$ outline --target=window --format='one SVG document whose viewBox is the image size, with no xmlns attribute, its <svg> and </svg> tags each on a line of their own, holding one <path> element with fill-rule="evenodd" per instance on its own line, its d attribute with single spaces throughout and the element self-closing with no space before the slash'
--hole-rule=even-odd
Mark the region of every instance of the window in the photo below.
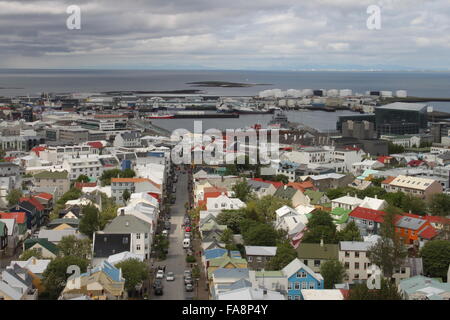
<svg viewBox="0 0 450 320">
<path fill-rule="evenodd" d="M 257 262 L 262 262 L 262 257 L 258 256 L 256 259 Z"/>
<path fill-rule="evenodd" d="M 355 269 L 359 269 L 359 265 L 360 266 L 358 262 L 355 262 Z"/>
<path fill-rule="evenodd" d="M 295 298 L 295 300 L 301 300 L 301 296 L 300 295 L 296 295 Z"/>
<path fill-rule="evenodd" d="M 307 289 L 308 285 L 308 282 L 304 281 L 302 283 L 302 289 Z"/>
<path fill-rule="evenodd" d="M 314 282 L 310 282 L 309 285 L 309 289 L 315 289 L 315 283 Z"/>
<path fill-rule="evenodd" d="M 354 276 L 354 279 L 359 279 L 359 275 L 357 272 Z"/>
<path fill-rule="evenodd" d="M 308 260 L 305 259 L 303 262 L 305 265 L 308 265 Z"/>
<path fill-rule="evenodd" d="M 140 239 L 140 233 L 137 233 L 136 235 L 136 239 Z"/>
<path fill-rule="evenodd" d="M 314 260 L 314 265 L 315 267 L 319 267 L 321 263 L 320 260 Z"/>
<path fill-rule="evenodd" d="M 345 257 L 350 257 L 350 253 L 347 251 L 345 251 Z"/>
<path fill-rule="evenodd" d="M 349 269 L 349 262 L 345 262 L 345 268 L 348 269 Z"/>
<path fill-rule="evenodd" d="M 294 285 L 295 290 L 299 290 L 300 288 L 300 282 L 295 282 Z"/>
<path fill-rule="evenodd" d="M 136 246 L 136 250 L 141 250 L 141 246 L 139 244 L 137 245 Z"/>
<path fill-rule="evenodd" d="M 125 237 L 123 239 L 123 244 L 128 244 L 128 239 L 129 238 Z"/>
<path fill-rule="evenodd" d="M 148 237 L 148 233 L 145 233 L 145 239 L 149 238 Z"/>
<path fill-rule="evenodd" d="M 252 256 L 248 256 L 247 258 L 248 262 L 252 262 L 253 261 L 253 257 Z"/>
<path fill-rule="evenodd" d="M 355 251 L 357 252 L 354 253 L 356 258 L 359 258 L 359 252 Z"/>
<path fill-rule="evenodd" d="M 290 282 L 288 284 L 288 290 L 292 290 L 293 288 L 293 284 L 294 283 Z"/>
<path fill-rule="evenodd" d="M 306 272 L 302 271 L 301 272 L 297 272 L 297 278 L 306 278 L 307 276 Z"/>
<path fill-rule="evenodd" d="M 288 295 L 288 300 L 293 300 L 291 295 Z"/>
</svg>

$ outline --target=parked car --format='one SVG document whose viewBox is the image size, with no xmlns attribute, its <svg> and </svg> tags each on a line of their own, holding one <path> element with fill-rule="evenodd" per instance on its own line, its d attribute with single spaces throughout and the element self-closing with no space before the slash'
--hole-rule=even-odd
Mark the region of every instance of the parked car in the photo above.
<svg viewBox="0 0 450 320">
<path fill-rule="evenodd" d="M 163 287 L 161 283 L 160 283 L 156 285 L 154 285 L 154 294 L 157 295 L 163 295 Z"/>
<path fill-rule="evenodd" d="M 171 223 L 168 221 L 166 221 L 165 224 L 165 228 L 166 230 L 170 230 L 171 228 Z"/>
<path fill-rule="evenodd" d="M 189 226 L 185 228 L 185 232 L 190 232 L 191 231 L 191 227 Z"/>
<path fill-rule="evenodd" d="M 170 202 L 171 204 L 175 204 L 176 202 L 176 197 L 172 197 Z"/>
<path fill-rule="evenodd" d="M 193 276 L 192 275 L 192 274 L 191 270 L 185 270 L 184 273 L 184 277 L 183 275 L 184 278 L 189 277 Z"/>
<path fill-rule="evenodd" d="M 164 277 L 164 270 L 158 270 L 156 275 L 156 279 L 163 279 Z"/>
<path fill-rule="evenodd" d="M 160 279 L 156 279 L 153 284 L 153 288 L 157 287 L 160 286 L 158 287 L 163 287 L 162 283 Z"/>
<path fill-rule="evenodd" d="M 169 233 L 170 232 L 166 229 L 162 231 L 162 235 L 167 237 Z"/>
<path fill-rule="evenodd" d="M 185 283 L 185 288 L 186 292 L 192 292 L 194 288 L 192 283 L 187 283 L 186 285 Z"/>
<path fill-rule="evenodd" d="M 193 276 L 189 275 L 187 276 L 186 276 L 184 280 L 185 284 L 191 283 L 192 285 L 193 281 L 192 277 Z"/>
<path fill-rule="evenodd" d="M 168 272 L 166 276 L 166 280 L 169 281 L 173 281 L 175 280 L 175 276 L 173 272 Z"/>
<path fill-rule="evenodd" d="M 191 233 L 190 232 L 186 232 L 184 235 L 185 240 L 186 239 L 190 239 L 191 237 Z"/>
</svg>

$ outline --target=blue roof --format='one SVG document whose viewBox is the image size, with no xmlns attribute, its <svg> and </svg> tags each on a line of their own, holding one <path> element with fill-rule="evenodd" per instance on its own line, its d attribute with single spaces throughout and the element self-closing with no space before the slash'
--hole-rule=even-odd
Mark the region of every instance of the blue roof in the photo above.
<svg viewBox="0 0 450 320">
<path fill-rule="evenodd" d="M 204 256 L 206 260 L 209 260 L 217 258 L 222 257 L 227 254 L 227 250 L 225 249 L 219 248 L 215 248 L 213 249 L 205 250 L 204 252 Z"/>
<path fill-rule="evenodd" d="M 234 250 L 236 251 L 230 251 L 230 257 L 233 258 L 242 258 L 240 251 Z"/>
<path fill-rule="evenodd" d="M 150 157 L 164 157 L 164 153 L 162 152 L 149 152 L 148 155 Z"/>
<path fill-rule="evenodd" d="M 249 269 L 247 268 L 229 268 L 231 269 L 225 268 L 219 268 L 212 272 L 213 276 L 217 278 L 224 277 L 233 277 L 238 279 L 247 278 L 249 277 Z"/>
<path fill-rule="evenodd" d="M 103 271 L 110 278 L 114 281 L 118 282 L 122 282 L 126 281 L 122 278 L 122 275 L 121 270 L 115 267 L 106 260 L 104 260 L 101 265 L 100 265 L 93 269 L 85 273 L 81 274 L 81 276 L 89 276 L 96 273 L 97 272 Z"/>
</svg>

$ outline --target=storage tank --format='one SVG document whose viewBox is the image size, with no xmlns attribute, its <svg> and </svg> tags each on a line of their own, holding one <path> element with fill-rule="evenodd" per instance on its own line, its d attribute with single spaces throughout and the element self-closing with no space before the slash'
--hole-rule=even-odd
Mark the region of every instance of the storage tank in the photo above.
<svg viewBox="0 0 450 320">
<path fill-rule="evenodd" d="M 381 96 L 384 97 L 391 97 L 393 96 L 393 92 L 391 91 L 381 91 Z"/>
<path fill-rule="evenodd" d="M 335 89 L 331 89 L 327 91 L 326 95 L 329 97 L 337 97 L 339 94 L 339 90 Z"/>
<path fill-rule="evenodd" d="M 339 91 L 339 95 L 342 97 L 351 96 L 352 94 L 352 90 L 348 89 L 342 89 Z"/>
<path fill-rule="evenodd" d="M 405 90 L 397 90 L 396 93 L 396 97 L 405 98 L 407 97 L 407 91 Z"/>
</svg>

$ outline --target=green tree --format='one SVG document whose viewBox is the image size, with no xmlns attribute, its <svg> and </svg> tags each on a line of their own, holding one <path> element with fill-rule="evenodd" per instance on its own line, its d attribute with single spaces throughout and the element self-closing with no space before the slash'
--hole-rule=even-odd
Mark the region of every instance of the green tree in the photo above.
<svg viewBox="0 0 450 320">
<path fill-rule="evenodd" d="M 126 204 L 129 199 L 130 199 L 131 195 L 129 191 L 127 190 L 129 189 L 125 189 L 122 194 L 122 196 L 124 204 Z"/>
<path fill-rule="evenodd" d="M 221 235 L 220 240 L 222 242 L 225 244 L 227 250 L 235 250 L 237 249 L 235 243 L 234 245 L 233 237 L 233 233 L 229 228 L 225 229 Z"/>
<path fill-rule="evenodd" d="M 241 179 L 243 180 L 237 183 L 232 187 L 232 191 L 234 192 L 234 196 L 244 202 L 248 202 L 247 201 L 252 198 L 252 193 L 251 188 L 246 179 Z"/>
<path fill-rule="evenodd" d="M 385 177 L 380 177 L 378 178 L 373 178 L 370 180 L 373 186 L 377 187 L 381 187 L 381 182 L 385 180 Z"/>
<path fill-rule="evenodd" d="M 337 243 L 336 227 L 331 216 L 329 212 L 320 210 L 315 212 L 309 220 L 307 224 L 307 230 L 303 237 L 302 242 L 307 243 L 320 243 L 322 238 L 325 243 Z"/>
<path fill-rule="evenodd" d="M 26 250 L 20 255 L 19 260 L 22 261 L 27 261 L 29 258 L 34 257 L 38 259 L 43 259 L 42 253 L 36 249 L 28 249 L 30 250 Z"/>
<path fill-rule="evenodd" d="M 238 210 L 224 210 L 218 214 L 217 218 L 217 222 L 221 225 L 227 225 L 228 229 L 230 229 L 233 233 L 237 234 L 241 233 L 240 226 L 242 222 L 246 217 L 246 213 L 244 209 L 240 209 Z"/>
<path fill-rule="evenodd" d="M 437 193 L 432 196 L 429 202 L 429 206 L 430 212 L 432 215 L 439 216 L 446 216 L 450 215 L 450 195 L 442 193 Z"/>
<path fill-rule="evenodd" d="M 401 207 L 401 209 L 405 212 L 409 212 L 420 215 L 424 215 L 427 213 L 427 209 L 426 202 L 421 199 L 417 197 L 412 195 L 406 194 L 402 200 Z"/>
<path fill-rule="evenodd" d="M 258 199 L 252 200 L 247 203 L 246 211 L 248 217 L 252 217 L 259 221 L 267 223 L 273 222 L 276 218 L 276 210 L 285 205 L 292 206 L 291 201 L 284 199 L 272 195 L 268 195 Z"/>
<path fill-rule="evenodd" d="M 333 289 L 335 284 L 342 283 L 345 276 L 346 272 L 344 265 L 340 261 L 336 260 L 329 260 L 321 265 L 320 269 L 320 273 L 324 279 L 324 285 L 325 289 Z"/>
<path fill-rule="evenodd" d="M 403 192 L 398 191 L 396 192 L 390 192 L 386 194 L 385 195 L 383 198 L 388 204 L 394 207 L 401 208 L 404 201 L 405 195 Z"/>
<path fill-rule="evenodd" d="M 120 177 L 123 178 L 134 178 L 136 175 L 135 171 L 131 169 L 128 168 L 120 172 Z"/>
<path fill-rule="evenodd" d="M 100 229 L 103 229 L 106 225 L 109 222 L 114 219 L 117 215 L 118 206 L 117 206 L 114 204 L 108 204 L 105 206 L 104 204 L 103 209 L 100 213 Z"/>
<path fill-rule="evenodd" d="M 141 284 L 144 281 L 148 278 L 149 273 L 149 269 L 147 264 L 137 259 L 128 259 L 121 262 L 116 265 L 116 268 L 122 269 L 122 275 L 125 280 L 125 287 L 127 291 L 131 291 L 135 289 L 137 285 Z"/>
<path fill-rule="evenodd" d="M 247 230 L 243 231 L 243 237 L 246 245 L 257 246 L 275 246 L 277 241 L 278 235 L 277 231 L 275 230 L 273 226 L 267 224 L 261 223 L 256 223 L 251 225 Z"/>
<path fill-rule="evenodd" d="M 403 153 L 405 150 L 405 148 L 403 146 L 394 144 L 392 142 L 388 142 L 388 153 L 391 154 Z"/>
<path fill-rule="evenodd" d="M 431 277 L 439 277 L 446 280 L 447 276 L 448 269 L 450 264 L 450 241 L 446 240 L 433 240 L 427 242 L 421 250 L 420 254 L 423 260 L 425 274 Z"/>
<path fill-rule="evenodd" d="M 349 295 L 347 300 L 402 300 L 402 297 L 398 290 L 397 286 L 391 282 L 386 279 L 381 279 L 381 289 L 368 289 L 367 284 L 363 283 L 362 284 L 358 284 L 351 289 L 350 288 Z"/>
<path fill-rule="evenodd" d="M 73 256 L 78 257 L 84 259 L 90 259 L 91 255 L 91 239 L 79 239 L 72 235 L 62 237 L 61 241 L 57 245 L 60 250 L 58 255 L 65 256 Z"/>
<path fill-rule="evenodd" d="M 338 241 L 363 241 L 359 229 L 354 221 L 350 221 L 345 227 L 343 230 L 337 232 L 337 237 Z"/>
<path fill-rule="evenodd" d="M 402 264 L 407 255 L 407 251 L 402 240 L 395 231 L 395 216 L 401 213 L 397 208 L 389 206 L 386 210 L 383 223 L 381 225 L 380 235 L 381 237 L 374 246 L 371 247 L 368 252 L 368 257 L 371 262 L 372 263 L 380 267 L 385 277 L 391 278 L 395 270 L 401 267 Z"/>
<path fill-rule="evenodd" d="M 111 178 L 117 178 L 121 177 L 121 174 L 123 172 L 119 169 L 110 169 L 112 170 L 107 170 L 103 172 L 99 179 L 100 179 L 101 182 L 103 186 L 110 185 L 111 183 Z"/>
<path fill-rule="evenodd" d="M 80 221 L 79 228 L 80 232 L 88 236 L 92 239 L 92 236 L 94 232 L 99 231 L 101 226 L 99 209 L 93 205 L 89 205 L 82 208 L 82 217 Z"/>
<path fill-rule="evenodd" d="M 6 197 L 7 202 L 8 200 L 8 205 L 11 206 L 16 205 L 19 201 L 20 199 L 23 195 L 22 191 L 18 189 L 11 189 L 8 193 Z"/>
<path fill-rule="evenodd" d="M 82 183 L 86 183 L 90 181 L 90 178 L 86 175 L 81 175 L 74 181 Z"/>
<path fill-rule="evenodd" d="M 43 275 L 43 285 L 45 289 L 44 295 L 49 299 L 53 300 L 58 298 L 62 290 L 64 289 L 66 281 L 70 274 L 67 274 L 67 268 L 72 265 L 76 265 L 79 266 L 82 273 L 86 272 L 89 262 L 88 260 L 73 256 L 66 256 L 64 257 L 58 257 L 52 260 L 47 267 Z"/>
<path fill-rule="evenodd" d="M 269 270 L 281 270 L 296 258 L 297 258 L 297 252 L 291 245 L 288 240 L 284 240 L 279 243 L 278 242 L 276 255 L 269 261 L 267 268 Z"/>
<path fill-rule="evenodd" d="M 326 192 L 327 197 L 331 200 L 333 200 L 337 198 L 339 198 L 348 194 L 353 195 L 357 194 L 357 189 L 350 187 L 339 187 L 341 188 L 329 189 Z"/>
<path fill-rule="evenodd" d="M 376 198 L 383 199 L 387 192 L 386 191 L 386 190 L 378 186 L 371 186 L 363 190 L 358 190 L 357 192 L 357 196 L 360 198 L 370 197 L 373 198 L 378 197 Z"/>
<path fill-rule="evenodd" d="M 70 190 L 63 194 L 63 196 L 57 201 L 57 205 L 59 205 L 63 207 L 67 201 L 79 199 L 81 197 L 82 193 L 83 192 L 79 189 L 75 188 L 71 188 Z"/>
<path fill-rule="evenodd" d="M 237 166 L 234 164 L 227 164 L 226 167 L 225 175 L 234 175 L 232 176 L 238 175 L 238 173 Z"/>
</svg>

